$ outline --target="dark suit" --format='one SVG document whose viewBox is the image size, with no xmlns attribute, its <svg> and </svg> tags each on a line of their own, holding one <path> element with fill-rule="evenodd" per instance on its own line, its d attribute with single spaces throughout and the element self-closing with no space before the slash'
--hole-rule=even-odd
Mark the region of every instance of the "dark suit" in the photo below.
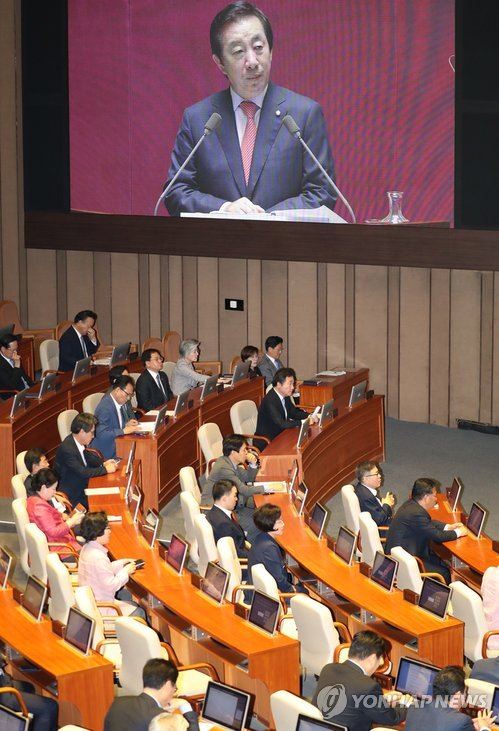
<svg viewBox="0 0 499 731">
<path fill-rule="evenodd" d="M 476 661 L 471 672 L 470 678 L 492 683 L 496 686 L 499 686 L 499 655 L 498 657 L 483 659 Z"/>
<path fill-rule="evenodd" d="M 12 389 L 12 393 L 1 393 L 0 398 L 7 399 L 13 396 L 15 391 L 20 391 L 30 386 L 34 383 L 25 372 L 23 367 L 12 367 L 5 357 L 0 354 L 0 389 Z"/>
<path fill-rule="evenodd" d="M 164 711 L 151 696 L 143 692 L 137 696 L 123 696 L 115 699 L 107 713 L 104 722 L 104 731 L 148 731 L 149 724 L 151 720 Z M 197 714 L 194 712 L 188 712 L 183 716 L 189 722 L 188 731 L 198 731 L 199 727 L 197 719 Z"/>
<path fill-rule="evenodd" d="M 58 490 L 66 494 L 73 507 L 79 503 L 88 508 L 88 501 L 84 491 L 87 487 L 89 479 L 93 477 L 105 475 L 106 471 L 101 458 L 89 451 L 85 450 L 86 467 L 75 443 L 73 435 L 69 434 L 57 449 L 54 468 L 59 477 Z"/>
<path fill-rule="evenodd" d="M 302 420 L 308 417 L 308 413 L 294 405 L 289 397 L 285 397 L 285 402 L 287 417 L 284 412 L 281 400 L 274 388 L 267 393 L 261 403 L 258 412 L 256 434 L 264 436 L 272 440 L 285 429 L 299 427 Z"/>
<path fill-rule="evenodd" d="M 333 163 L 322 109 L 316 101 L 270 83 L 261 110 L 248 186 L 245 182 L 241 153 L 231 95 L 229 89 L 216 93 L 185 110 L 172 154 L 172 162 L 168 175 L 169 182 L 204 132 L 204 125 L 213 112 L 220 113 L 222 121 L 216 132 L 207 137 L 166 197 L 165 203 L 171 215 L 178 215 L 182 212 L 217 212 L 224 203 L 246 197 L 266 210 L 316 208 L 322 205 L 334 208 L 336 196 L 316 166 L 297 140 L 292 137 L 281 122 L 287 113 L 291 114 L 301 129 L 304 139 L 330 175 L 334 177 Z"/>
<path fill-rule="evenodd" d="M 272 382 L 275 374 L 283 365 L 281 361 L 277 360 L 275 365 L 273 362 L 265 353 L 261 359 L 258 366 L 261 374 L 265 380 L 265 387 L 269 386 Z"/>
<path fill-rule="evenodd" d="M 382 689 L 378 682 L 370 676 L 365 675 L 362 669 L 352 661 L 347 660 L 343 663 L 330 663 L 324 666 L 321 672 L 312 703 L 320 709 L 325 720 L 329 720 L 340 725 L 344 725 L 352 731 L 368 731 L 373 723 L 377 725 L 396 725 L 402 722 L 406 715 L 406 708 L 393 708 L 376 699 L 382 697 Z M 342 686 L 339 696 L 328 696 L 327 686 Z M 365 705 L 359 696 L 370 696 Z M 345 704 L 341 712 L 334 714 L 335 708 L 339 708 Z M 337 703 L 332 705 L 336 697 Z"/>
<path fill-rule="evenodd" d="M 110 394 L 106 394 L 101 400 L 97 406 L 95 412 L 95 416 L 98 420 L 95 437 L 92 442 L 92 448 L 97 449 L 102 453 L 105 459 L 116 458 L 116 446 L 115 441 L 116 437 L 123 435 L 123 430 L 113 398 Z M 123 415 L 123 427 L 126 423 L 128 413 Z"/>
<path fill-rule="evenodd" d="M 70 326 L 62 335 L 59 340 L 59 370 L 66 372 L 74 369 L 76 362 L 86 357 L 81 344 L 80 338 L 73 326 Z M 99 342 L 97 338 L 97 345 L 93 344 L 86 334 L 83 338 L 87 351 L 88 356 L 92 356 L 98 350 Z"/>
<path fill-rule="evenodd" d="M 373 519 L 378 526 L 385 526 L 389 525 L 392 519 L 392 508 L 387 504 L 381 504 L 379 500 L 372 493 L 366 486 L 359 482 L 354 487 L 354 489 L 359 501 L 361 511 L 370 513 Z"/>
<path fill-rule="evenodd" d="M 251 584 L 251 567 L 257 564 L 263 564 L 267 571 L 272 575 L 276 582 L 279 590 L 282 592 L 293 592 L 294 588 L 292 584 L 285 564 L 284 553 L 274 538 L 267 533 L 259 531 L 252 543 L 248 556 L 248 568 Z"/>
<path fill-rule="evenodd" d="M 21 692 L 24 701 L 29 713 L 33 714 L 33 718 L 29 726 L 30 731 L 57 731 L 58 727 L 58 704 L 55 700 L 36 694 L 34 686 L 28 682 L 15 680 L 9 675 L 0 671 L 0 687 L 10 686 L 15 688 Z M 20 711 L 20 706 L 15 696 L 11 694 L 6 693 L 0 695 L 0 703 L 12 710 L 16 711 Z"/>
<path fill-rule="evenodd" d="M 437 731 L 474 731 L 474 726 L 471 718 L 455 709 L 443 707 L 437 707 L 431 702 L 419 708 L 409 708 L 407 714 L 405 731 L 420 731 L 428 729 L 434 729 Z"/>
<path fill-rule="evenodd" d="M 160 370 L 159 374 L 165 393 L 161 390 L 156 381 L 146 368 L 138 378 L 136 384 L 136 395 L 138 407 L 146 412 L 152 410 L 156 409 L 163 405 L 168 401 L 173 398 L 173 394 L 171 390 L 167 374 Z"/>
<path fill-rule="evenodd" d="M 240 558 L 247 558 L 248 552 L 245 546 L 246 536 L 240 524 L 230 518 L 218 507 L 215 504 L 210 510 L 205 513 L 206 517 L 213 529 L 215 540 L 216 541 L 223 537 L 231 537 L 233 538 L 237 554 Z"/>
<path fill-rule="evenodd" d="M 397 511 L 388 530 L 385 552 L 390 553 L 393 547 L 400 546 L 413 556 L 417 556 L 423 561 L 426 571 L 441 573 L 446 581 L 450 582 L 450 572 L 443 562 L 430 550 L 430 541 L 441 543 L 456 539 L 457 535 L 454 530 L 444 530 L 445 524 L 440 521 L 432 520 L 429 513 L 418 503 L 414 499 L 409 499 Z"/>
</svg>

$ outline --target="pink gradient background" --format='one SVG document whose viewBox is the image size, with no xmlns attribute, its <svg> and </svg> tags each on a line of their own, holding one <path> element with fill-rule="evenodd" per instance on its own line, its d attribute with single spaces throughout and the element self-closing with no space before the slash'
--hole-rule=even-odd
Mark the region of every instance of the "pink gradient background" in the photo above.
<svg viewBox="0 0 499 731">
<path fill-rule="evenodd" d="M 454 0 L 263 0 L 258 4 L 270 18 L 274 32 L 272 81 L 318 100 L 323 107 L 336 166 L 336 181 L 356 211 L 358 221 L 387 214 L 386 190 L 399 189 L 405 191 L 404 212 L 411 220 L 453 220 L 454 114 L 454 76 L 447 59 L 454 51 Z M 123 214 L 151 214 L 169 168 L 170 154 L 184 108 L 225 86 L 225 80 L 210 58 L 209 27 L 213 17 L 225 4 L 222 0 L 69 0 L 69 56 L 71 172 L 71 208 Z M 342 203 L 336 204 L 337 213 L 348 218 Z"/>
</svg>

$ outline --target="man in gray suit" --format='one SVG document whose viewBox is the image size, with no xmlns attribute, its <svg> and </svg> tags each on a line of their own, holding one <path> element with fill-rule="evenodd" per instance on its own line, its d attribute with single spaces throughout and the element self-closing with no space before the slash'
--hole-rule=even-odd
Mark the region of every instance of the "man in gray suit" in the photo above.
<svg viewBox="0 0 499 731">
<path fill-rule="evenodd" d="M 284 367 L 280 359 L 284 347 L 283 344 L 283 339 L 279 336 L 268 336 L 265 342 L 265 353 L 258 365 L 261 373 L 265 380 L 265 387 L 269 386 L 273 381 L 274 376 L 277 371 Z"/>
<path fill-rule="evenodd" d="M 254 506 L 253 495 L 265 493 L 264 487 L 253 487 L 246 484 L 255 480 L 258 469 L 257 459 L 253 453 L 248 452 L 246 439 L 241 435 L 233 434 L 223 439 L 223 455 L 217 459 L 203 488 L 203 502 L 210 502 L 214 484 L 220 480 L 229 480 L 236 485 L 240 498 L 249 505 Z M 247 469 L 242 465 L 248 463 Z"/>
</svg>

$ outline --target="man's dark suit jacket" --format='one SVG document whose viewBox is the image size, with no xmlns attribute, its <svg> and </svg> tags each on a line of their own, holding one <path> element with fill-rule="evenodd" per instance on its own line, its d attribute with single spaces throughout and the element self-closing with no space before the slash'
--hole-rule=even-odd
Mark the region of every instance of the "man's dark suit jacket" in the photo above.
<svg viewBox="0 0 499 731">
<path fill-rule="evenodd" d="M 221 509 L 214 505 L 210 510 L 206 512 L 206 517 L 213 529 L 215 540 L 216 541 L 223 537 L 232 537 L 234 542 L 237 553 L 240 558 L 247 558 L 248 554 L 247 550 L 245 546 L 246 537 L 240 524 L 229 518 Z"/>
<path fill-rule="evenodd" d="M 424 561 L 430 558 L 430 540 L 439 543 L 456 539 L 456 532 L 452 530 L 444 530 L 445 524 L 440 521 L 432 520 L 428 512 L 413 499 L 409 499 L 397 511 L 388 530 L 385 552 L 390 553 L 393 547 L 400 546 L 413 556 L 417 556 Z"/>
<path fill-rule="evenodd" d="M 360 508 L 361 512 L 369 512 L 375 522 L 379 526 L 386 526 L 390 524 L 392 517 L 392 507 L 386 504 L 380 504 L 379 500 L 374 496 L 366 486 L 359 482 L 355 486 L 355 493 L 359 500 Z"/>
<path fill-rule="evenodd" d="M 406 723 L 405 727 L 406 731 L 425 731 L 428 729 L 434 729 L 437 731 L 474 731 L 474 725 L 471 718 L 455 709 L 442 707 L 438 707 L 432 702 L 418 708 L 410 707 L 407 713 Z"/>
<path fill-rule="evenodd" d="M 251 567 L 261 563 L 273 577 L 277 583 L 278 589 L 282 592 L 291 592 L 295 589 L 290 581 L 286 567 L 283 551 L 271 535 L 265 532 L 259 532 L 253 541 L 248 556 L 248 568 L 251 579 Z"/>
<path fill-rule="evenodd" d="M 322 712 L 324 719 L 345 726 L 352 731 L 369 731 L 371 724 L 380 725 L 397 725 L 403 721 L 407 712 L 405 708 L 393 708 L 376 700 L 382 696 L 382 689 L 378 682 L 370 676 L 365 675 L 362 669 L 352 661 L 347 660 L 343 663 L 330 663 L 324 666 L 321 672 L 312 703 Z M 344 686 L 339 695 L 328 697 L 327 686 Z M 371 696 L 364 706 L 361 699 L 357 704 L 355 696 Z M 340 704 L 345 708 L 333 716 L 335 709 L 340 710 Z M 336 697 L 337 702 L 333 706 L 333 702 Z M 420 729 L 431 727 L 421 726 Z"/>
<path fill-rule="evenodd" d="M 166 394 L 166 398 L 155 380 L 146 368 L 140 375 L 136 383 L 136 395 L 138 407 L 146 412 L 157 408 L 163 405 L 173 397 L 168 378 L 165 372 L 161 371 L 159 373 L 162 384 Z"/>
<path fill-rule="evenodd" d="M 24 370 L 22 366 L 18 368 L 12 367 L 8 361 L 4 357 L 0 355 L 0 389 L 12 389 L 12 393 L 4 393 L 0 394 L 0 398 L 7 399 L 13 396 L 15 391 L 20 391 L 26 388 L 22 379 L 24 378 L 29 386 L 33 385 L 33 381 L 29 377 Z"/>
<path fill-rule="evenodd" d="M 83 351 L 79 337 L 74 327 L 70 326 L 62 335 L 59 341 L 59 370 L 67 372 L 73 370 L 77 361 L 86 357 Z M 98 350 L 99 342 L 97 338 L 97 345 L 93 344 L 88 336 L 85 334 L 84 339 L 87 350 L 88 356 L 92 356 Z"/>
<path fill-rule="evenodd" d="M 88 450 L 85 450 L 85 458 L 87 465 L 85 466 L 72 434 L 69 434 L 57 449 L 54 467 L 59 479 L 58 490 L 65 493 L 73 506 L 79 503 L 88 508 L 88 501 L 84 491 L 87 487 L 89 479 L 93 477 L 105 475 L 106 471 L 101 458 Z"/>
<path fill-rule="evenodd" d="M 115 699 L 106 715 L 104 723 L 104 731 L 147 731 L 151 720 L 160 714 L 164 712 L 150 695 L 144 692 L 137 696 L 123 696 Z M 198 731 L 199 727 L 197 719 L 197 714 L 194 712 L 188 712 L 183 716 L 189 722 L 188 731 Z"/>
<path fill-rule="evenodd" d="M 498 657 L 483 659 L 476 661 L 471 672 L 470 678 L 492 683 L 496 686 L 499 686 L 499 655 Z"/>
<path fill-rule="evenodd" d="M 259 408 L 257 421 L 256 434 L 264 436 L 272 440 L 285 429 L 299 427 L 302 420 L 308 417 L 308 413 L 294 405 L 289 397 L 285 398 L 287 417 L 285 416 L 281 400 L 273 387 L 265 396 L 262 401 Z"/>
</svg>

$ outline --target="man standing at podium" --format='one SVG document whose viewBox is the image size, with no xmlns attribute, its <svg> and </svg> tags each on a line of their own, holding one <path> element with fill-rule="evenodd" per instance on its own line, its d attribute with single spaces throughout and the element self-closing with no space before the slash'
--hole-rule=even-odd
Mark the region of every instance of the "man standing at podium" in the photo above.
<svg viewBox="0 0 499 731">
<path fill-rule="evenodd" d="M 212 95 L 185 110 L 174 148 L 167 183 L 171 180 L 204 132 L 204 125 L 215 111 L 222 117 L 221 126 L 205 140 L 166 196 L 165 203 L 170 215 L 178 215 L 182 212 L 202 212 L 221 211 L 238 214 L 257 214 L 266 211 L 326 207 L 334 209 L 336 195 L 308 154 L 282 124 L 287 113 L 296 121 L 304 139 L 330 175 L 334 177 L 333 162 L 322 110 L 318 102 L 273 84 L 270 80 L 273 40 L 272 28 L 265 14 L 250 3 L 238 1 L 228 5 L 216 15 L 211 25 L 210 36 L 213 61 L 229 81 L 230 88 Z"/>
</svg>

